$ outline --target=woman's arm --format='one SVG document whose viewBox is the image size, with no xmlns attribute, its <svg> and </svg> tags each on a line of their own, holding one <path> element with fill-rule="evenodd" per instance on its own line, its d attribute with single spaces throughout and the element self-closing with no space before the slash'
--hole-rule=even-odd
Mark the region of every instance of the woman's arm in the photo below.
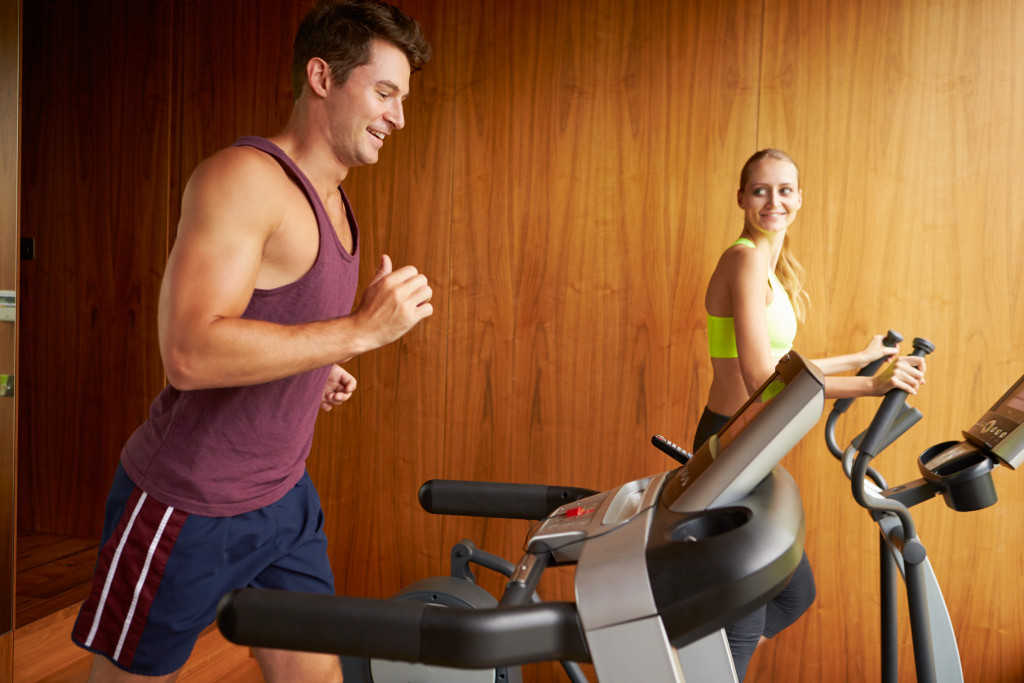
<svg viewBox="0 0 1024 683">
<path fill-rule="evenodd" d="M 827 376 L 857 370 L 880 358 L 884 358 L 898 356 L 899 346 L 891 347 L 883 345 L 884 335 L 875 335 L 863 351 L 844 355 L 813 360 L 816 366 Z"/>
<path fill-rule="evenodd" d="M 769 287 L 768 282 L 768 262 L 757 250 L 745 248 L 734 250 L 731 255 L 730 288 L 738 359 L 742 376 L 748 395 L 757 390 L 774 371 L 777 363 L 770 353 L 771 344 L 765 311 Z"/>
<path fill-rule="evenodd" d="M 879 374 L 870 377 L 842 376 L 837 377 L 825 376 L 825 395 L 826 399 L 853 398 L 865 396 L 880 396 L 895 388 L 902 389 L 912 395 L 916 394 L 919 387 L 925 383 L 925 358 L 916 356 L 904 356 L 887 365 Z"/>
</svg>

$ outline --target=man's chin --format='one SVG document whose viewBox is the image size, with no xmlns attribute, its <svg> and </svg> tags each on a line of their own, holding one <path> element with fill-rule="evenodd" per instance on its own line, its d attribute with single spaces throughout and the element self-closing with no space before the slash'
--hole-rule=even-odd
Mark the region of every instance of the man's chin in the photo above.
<svg viewBox="0 0 1024 683">
<path fill-rule="evenodd" d="M 373 165 L 377 163 L 379 159 L 379 153 L 375 150 L 371 153 L 364 153 L 359 155 L 356 160 L 354 167 L 357 166 Z"/>
</svg>

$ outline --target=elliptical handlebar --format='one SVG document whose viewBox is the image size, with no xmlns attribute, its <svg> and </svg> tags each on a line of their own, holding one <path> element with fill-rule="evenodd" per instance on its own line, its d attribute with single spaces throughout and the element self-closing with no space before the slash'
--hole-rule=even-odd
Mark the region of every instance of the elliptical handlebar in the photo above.
<svg viewBox="0 0 1024 683">
<path fill-rule="evenodd" d="M 872 459 L 920 420 L 921 412 L 906 404 L 907 391 L 892 388 L 883 398 L 868 428 L 851 442 L 851 446 L 844 452 L 838 445 L 835 434 L 835 426 L 840 415 L 846 411 L 855 399 L 847 398 L 836 400 L 827 418 L 825 428 L 825 438 L 829 451 L 843 463 L 844 472 L 850 479 L 854 498 L 858 504 L 869 510 L 893 512 L 901 519 L 907 539 L 913 538 L 915 533 L 913 520 L 906 506 L 897 501 L 867 495 L 864 482 L 869 478 L 881 491 L 889 488 L 882 476 L 869 465 Z M 913 343 L 914 350 L 910 355 L 922 357 L 935 350 L 934 344 L 924 338 L 914 338 Z M 876 359 L 858 371 L 857 376 L 873 376 L 884 363 L 884 359 Z M 883 340 L 883 345 L 894 346 L 903 339 L 899 332 L 889 329 Z"/>
<path fill-rule="evenodd" d="M 859 452 L 873 458 L 882 450 L 881 445 L 889 440 L 888 434 L 896 419 L 903 411 L 907 395 L 906 391 L 898 389 L 891 389 L 883 398 L 879 407 L 859 446 Z M 934 344 L 922 338 L 915 338 L 913 342 L 914 350 L 910 356 L 922 357 L 934 351 Z"/>
<path fill-rule="evenodd" d="M 834 457 L 843 461 L 843 449 L 838 445 L 835 435 L 835 426 L 839 418 L 852 404 L 855 398 L 840 398 L 834 401 L 833 406 L 826 420 L 825 429 L 825 438 L 827 447 Z M 883 358 L 879 358 L 867 364 L 857 372 L 856 376 L 862 377 L 873 376 L 886 360 Z M 894 347 L 903 340 L 902 334 L 890 328 L 883 339 L 883 346 Z M 884 488 L 884 481 L 878 473 L 869 468 L 868 475 L 877 484 Z"/>
<path fill-rule="evenodd" d="M 868 428 L 860 437 L 860 443 L 854 446 L 857 454 L 850 473 L 852 493 L 856 502 L 867 510 L 878 512 L 891 512 L 898 517 L 902 525 L 904 542 L 917 544 L 915 524 L 907 506 L 899 501 L 876 496 L 868 497 L 864 485 L 865 477 L 875 479 L 877 475 L 870 466 L 871 460 L 920 419 L 920 412 L 906 405 L 907 391 L 892 388 L 884 397 Z M 922 357 L 934 351 L 934 344 L 924 338 L 914 338 L 913 343 L 914 350 L 910 355 Z"/>
<path fill-rule="evenodd" d="M 875 360 L 864 366 L 857 372 L 857 376 L 874 376 L 885 361 L 884 357 Z M 902 335 L 897 331 L 889 329 L 883 339 L 883 346 L 895 348 L 897 344 L 903 341 Z M 842 398 L 835 401 L 832 412 L 834 413 L 841 414 L 845 412 L 853 402 L 855 398 Z"/>
</svg>

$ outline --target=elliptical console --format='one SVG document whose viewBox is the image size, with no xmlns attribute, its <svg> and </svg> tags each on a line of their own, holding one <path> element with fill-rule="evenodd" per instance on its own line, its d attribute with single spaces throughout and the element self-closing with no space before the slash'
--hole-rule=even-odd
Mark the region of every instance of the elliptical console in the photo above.
<svg viewBox="0 0 1024 683">
<path fill-rule="evenodd" d="M 987 450 L 1004 464 L 1012 469 L 1017 469 L 1024 460 L 1024 375 L 964 434 L 967 440 Z"/>
<path fill-rule="evenodd" d="M 919 468 L 924 479 L 940 490 L 947 505 L 958 512 L 983 509 L 997 503 L 997 498 L 991 472 L 999 463 L 1016 470 L 1024 460 L 1024 377 L 1021 377 L 1006 393 L 967 430 L 962 433 L 965 439 L 959 442 L 951 441 L 934 445 L 919 456 Z"/>
</svg>

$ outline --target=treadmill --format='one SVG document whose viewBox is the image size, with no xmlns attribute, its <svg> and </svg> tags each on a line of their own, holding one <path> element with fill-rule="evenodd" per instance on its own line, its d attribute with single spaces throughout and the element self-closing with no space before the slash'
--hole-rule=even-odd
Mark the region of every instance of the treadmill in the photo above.
<svg viewBox="0 0 1024 683">
<path fill-rule="evenodd" d="M 794 351 L 781 358 L 773 374 L 717 434 L 682 467 L 617 486 L 601 493 L 547 486 L 439 480 L 428 481 L 419 492 L 422 506 L 432 513 L 540 519 L 525 541 L 525 551 L 495 608 L 473 609 L 410 601 L 307 594 L 246 588 L 225 595 L 218 609 L 218 626 L 227 639 L 241 645 L 299 650 L 463 669 L 483 669 L 546 661 L 591 662 L 601 683 L 736 681 L 736 677 L 723 628 L 764 604 L 784 587 L 801 561 L 805 532 L 803 510 L 797 483 L 778 463 L 820 419 L 824 405 L 824 379 L 819 369 Z M 574 564 L 575 601 L 535 602 L 535 590 L 546 567 Z"/>
</svg>

